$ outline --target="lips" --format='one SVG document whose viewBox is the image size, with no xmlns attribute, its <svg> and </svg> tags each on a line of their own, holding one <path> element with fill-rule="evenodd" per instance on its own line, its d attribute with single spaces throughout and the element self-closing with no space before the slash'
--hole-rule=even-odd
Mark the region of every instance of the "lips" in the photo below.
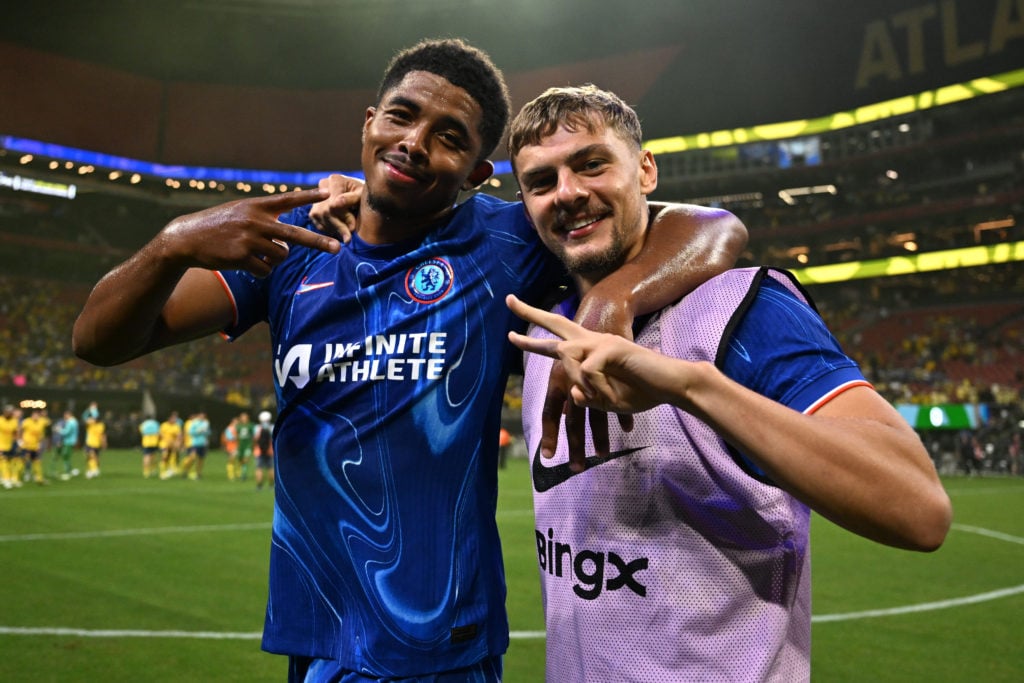
<svg viewBox="0 0 1024 683">
<path fill-rule="evenodd" d="M 382 160 L 386 165 L 386 169 L 389 177 L 400 182 L 409 183 L 415 183 L 424 182 L 426 179 L 420 171 L 413 165 L 409 163 L 406 155 L 391 153 L 382 156 Z"/>
<path fill-rule="evenodd" d="M 570 220 L 563 221 L 560 228 L 564 231 L 569 239 L 579 239 L 590 235 L 596 228 L 596 224 L 605 218 L 610 216 L 610 212 L 601 212 L 603 213 L 590 214 Z"/>
</svg>

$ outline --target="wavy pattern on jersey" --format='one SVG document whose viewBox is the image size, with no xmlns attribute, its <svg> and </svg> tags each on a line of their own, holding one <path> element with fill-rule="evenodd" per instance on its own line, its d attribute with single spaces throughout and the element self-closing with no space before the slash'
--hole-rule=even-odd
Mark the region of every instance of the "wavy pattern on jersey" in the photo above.
<svg viewBox="0 0 1024 683">
<path fill-rule="evenodd" d="M 296 247 L 270 278 L 259 280 L 236 273 L 224 275 L 239 305 L 238 333 L 266 314 L 272 333 L 279 413 L 275 436 L 278 482 L 264 647 L 270 651 L 338 659 L 347 668 L 396 678 L 434 669 L 456 670 L 505 651 L 508 641 L 503 567 L 495 517 L 497 476 L 497 435 L 510 348 L 505 335 L 513 320 L 503 301 L 508 292 L 534 302 L 559 271 L 525 220 L 522 208 L 480 195 L 458 208 L 451 220 L 418 244 L 370 245 L 357 240 L 335 256 Z M 366 338 L 381 335 L 390 347 L 397 339 L 432 333 L 444 338 L 444 369 L 431 380 L 410 371 L 424 354 L 410 350 L 366 349 Z M 416 295 L 440 291 L 407 286 L 427 263 L 450 265 L 451 287 L 435 297 Z M 364 372 L 377 358 L 405 369 L 395 378 Z M 310 287 L 328 281 L 333 287 Z"/>
<path fill-rule="evenodd" d="M 325 402 L 313 383 L 304 389 L 310 400 L 290 403 L 290 413 L 277 437 L 279 453 L 316 460 L 317 468 L 281 462 L 275 540 L 278 551 L 292 557 L 308 601 L 319 605 L 306 614 L 333 613 L 336 623 L 315 626 L 329 631 L 328 640 L 366 643 L 369 656 L 372 638 L 380 638 L 379 625 L 363 628 L 363 615 L 331 611 L 332 596 L 345 595 L 341 604 L 362 605 L 368 596 L 375 615 L 364 617 L 385 627 L 392 638 L 416 649 L 428 650 L 448 641 L 452 627 L 465 605 L 460 605 L 459 582 L 477 573 L 475 547 L 460 547 L 456 532 L 478 508 L 479 433 L 464 405 L 482 398 L 489 345 L 481 331 L 486 307 L 480 300 L 493 298 L 488 288 L 481 288 L 472 296 L 454 296 L 433 305 L 429 315 L 422 314 L 423 305 L 393 292 L 380 297 L 372 285 L 380 277 L 373 263 L 362 263 L 355 269 L 361 282 L 356 296 L 363 320 L 362 338 L 378 330 L 429 332 L 442 331 L 448 333 L 445 374 L 442 380 L 393 383 L 384 381 L 365 383 L 351 391 L 329 392 Z M 338 527 L 315 534 L 282 521 L 303 519 L 298 513 L 311 499 L 330 506 Z M 354 424 L 391 423 L 367 436 L 359 434 Z M 424 496 L 407 488 L 437 491 L 437 497 Z M 424 565 L 424 557 L 439 558 L 438 564 Z M 336 444 L 347 444 L 347 452 L 338 454 Z M 395 453 L 392 440 L 401 440 L 401 448 Z M 410 445 L 418 457 L 409 459 Z M 466 444 L 452 449 L 458 439 Z M 460 486 L 450 485 L 461 476 Z"/>
</svg>

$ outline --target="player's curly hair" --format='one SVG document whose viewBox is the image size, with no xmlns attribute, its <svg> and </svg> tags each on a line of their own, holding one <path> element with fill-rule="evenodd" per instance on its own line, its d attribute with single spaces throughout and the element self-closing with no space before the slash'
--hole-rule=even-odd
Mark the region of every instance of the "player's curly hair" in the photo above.
<svg viewBox="0 0 1024 683">
<path fill-rule="evenodd" d="M 516 154 L 525 146 L 539 144 L 543 138 L 553 133 L 562 124 L 574 130 L 582 129 L 592 133 L 601 123 L 639 150 L 642 146 L 642 128 L 635 110 L 613 93 L 590 84 L 579 86 L 550 88 L 524 106 L 512 121 L 508 142 L 508 153 L 514 167 Z"/>
<path fill-rule="evenodd" d="M 424 71 L 442 77 L 454 85 L 465 90 L 481 107 L 482 115 L 479 132 L 482 140 L 480 159 L 488 157 L 495 149 L 505 133 L 510 114 L 510 98 L 503 75 L 486 53 L 460 39 L 427 39 L 397 53 L 388 65 L 377 92 L 377 104 L 381 101 L 386 93 L 401 82 L 408 73 L 415 71 Z"/>
</svg>

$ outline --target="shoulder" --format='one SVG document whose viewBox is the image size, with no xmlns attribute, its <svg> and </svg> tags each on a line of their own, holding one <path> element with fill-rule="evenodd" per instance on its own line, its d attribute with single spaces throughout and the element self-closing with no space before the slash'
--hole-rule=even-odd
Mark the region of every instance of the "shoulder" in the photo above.
<svg viewBox="0 0 1024 683">
<path fill-rule="evenodd" d="M 791 272 L 782 269 L 766 266 L 754 266 L 742 268 L 733 268 L 710 278 L 695 289 L 693 293 L 703 293 L 733 289 L 743 296 L 756 294 L 766 283 L 773 287 L 773 283 L 791 292 L 798 298 L 807 299 L 807 294 Z"/>
<path fill-rule="evenodd" d="M 474 222 L 490 229 L 496 228 L 513 229 L 517 231 L 528 229 L 532 231 L 521 203 L 513 203 L 485 194 L 475 194 L 457 207 L 453 217 L 453 222 Z"/>
<path fill-rule="evenodd" d="M 466 199 L 458 207 L 468 207 L 473 211 L 498 213 L 513 210 L 521 206 L 518 202 L 514 203 L 506 201 L 488 194 L 478 193 Z"/>
</svg>

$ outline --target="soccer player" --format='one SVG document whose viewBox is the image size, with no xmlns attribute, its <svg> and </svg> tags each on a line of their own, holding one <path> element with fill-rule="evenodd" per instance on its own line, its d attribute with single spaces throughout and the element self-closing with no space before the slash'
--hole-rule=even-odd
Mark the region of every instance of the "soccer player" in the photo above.
<svg viewBox="0 0 1024 683">
<path fill-rule="evenodd" d="M 57 456 L 63 470 L 59 475 L 62 480 L 66 481 L 78 475 L 80 471 L 72 466 L 72 454 L 79 441 L 79 423 L 72 410 L 65 410 L 61 426 L 60 437 L 60 443 L 57 449 Z"/>
<path fill-rule="evenodd" d="M 3 406 L 3 412 L 0 416 L 0 484 L 6 489 L 20 487 L 22 483 L 18 474 L 15 460 L 20 458 L 18 450 L 18 442 L 20 438 L 20 424 L 19 413 L 13 405 L 7 404 Z"/>
<path fill-rule="evenodd" d="M 178 470 L 179 474 L 183 474 L 186 470 L 184 464 L 188 459 L 192 452 L 193 439 L 192 432 L 192 422 L 196 417 L 196 413 L 191 413 L 184 421 L 182 428 L 182 452 L 184 456 L 179 463 Z"/>
<path fill-rule="evenodd" d="M 264 479 L 270 487 L 274 486 L 275 479 L 274 474 L 274 450 L 273 441 L 274 425 L 270 411 L 261 411 L 258 417 L 259 421 L 255 428 L 254 435 L 255 449 L 255 481 L 257 490 L 263 489 Z"/>
<path fill-rule="evenodd" d="M 388 67 L 362 129 L 365 190 L 359 199 L 357 232 L 347 245 L 311 229 L 308 203 L 326 198 L 320 190 L 236 201 L 175 219 L 140 251 L 97 283 L 74 327 L 75 353 L 99 364 L 119 363 L 161 347 L 219 331 L 234 337 L 263 320 L 270 324 L 278 405 L 272 445 L 277 473 L 268 606 L 262 647 L 289 656 L 292 680 L 343 680 L 428 677 L 449 681 L 498 681 L 508 638 L 503 567 L 495 517 L 498 432 L 504 384 L 513 357 L 504 335 L 515 320 L 502 303 L 509 292 L 536 302 L 563 279 L 562 267 L 544 249 L 519 206 L 478 194 L 458 204 L 459 193 L 480 185 L 494 170 L 487 158 L 505 133 L 509 107 L 504 79 L 484 53 L 455 39 L 424 42 L 398 54 Z M 728 212 L 663 210 L 658 215 L 648 249 L 604 288 L 592 290 L 583 315 L 590 324 L 627 333 L 632 314 L 662 306 L 734 262 L 746 233 Z M 597 216 L 565 226 L 568 232 L 584 233 Z"/>
<path fill-rule="evenodd" d="M 589 87 L 551 89 L 521 109 L 510 128 L 509 149 L 524 205 L 543 242 L 564 262 L 575 283 L 575 293 L 549 313 L 508 297 L 511 310 L 535 326 L 528 337 L 512 332 L 509 338 L 526 352 L 523 397 L 524 433 L 532 456 L 537 548 L 547 631 L 547 681 L 805 681 L 810 679 L 810 509 L 864 537 L 903 548 L 932 551 L 942 543 L 951 521 L 950 505 L 927 452 L 909 424 L 867 383 L 854 362 L 843 353 L 795 280 L 785 272 L 767 268 L 736 269 L 718 276 L 640 323 L 634 341 L 586 330 L 569 320 L 580 296 L 630 261 L 650 232 L 645 196 L 657 186 L 657 169 L 653 155 L 641 148 L 641 127 L 634 111 L 612 93 Z M 578 404 L 635 414 L 631 432 L 611 427 L 609 455 L 572 459 L 564 436 L 551 449 L 542 442 L 544 401 L 552 358 L 560 359 L 573 383 L 571 397 Z M 581 234 L 564 227 L 596 212 L 608 216 Z"/>
<path fill-rule="evenodd" d="M 160 424 L 160 433 L 159 446 L 161 450 L 160 475 L 161 480 L 173 477 L 177 473 L 178 457 L 182 444 L 182 424 L 176 411 L 172 411 L 167 418 Z"/>
<path fill-rule="evenodd" d="M 243 481 L 247 481 L 249 464 L 252 460 L 254 456 L 255 425 L 251 422 L 248 412 L 242 412 L 238 417 L 236 423 L 236 428 L 238 443 L 237 469 L 236 474 L 239 480 Z"/>
<path fill-rule="evenodd" d="M 153 463 L 155 456 L 160 451 L 160 423 L 151 415 L 147 415 L 138 427 L 141 441 L 143 477 L 147 479 L 151 478 L 153 474 Z"/>
<path fill-rule="evenodd" d="M 106 424 L 100 416 L 90 413 L 85 422 L 85 435 L 84 448 L 86 459 L 86 469 L 85 478 L 90 479 L 99 477 L 101 473 L 100 464 L 100 456 L 107 446 Z"/>
<path fill-rule="evenodd" d="M 238 445 L 239 447 L 237 427 L 238 418 L 233 418 L 221 433 L 221 444 L 227 454 L 226 471 L 228 481 L 234 481 L 238 476 Z"/>
<path fill-rule="evenodd" d="M 91 401 L 81 416 L 81 422 L 84 424 L 88 419 L 93 418 L 97 419 L 100 417 L 100 413 L 97 401 Z"/>
<path fill-rule="evenodd" d="M 513 438 L 510 432 L 502 426 L 499 431 L 499 468 L 505 468 L 507 464 L 508 454 L 511 449 Z"/>
<path fill-rule="evenodd" d="M 32 478 L 34 482 L 41 485 L 46 483 L 43 471 L 43 451 L 46 438 L 46 431 L 50 424 L 50 420 L 43 409 L 33 409 L 29 416 L 23 419 L 21 423 L 21 449 L 25 464 L 30 469 Z"/>
<path fill-rule="evenodd" d="M 210 423 L 204 411 L 199 411 L 186 421 L 185 428 L 187 456 L 183 462 L 180 469 L 182 476 L 186 476 L 191 480 L 197 480 L 201 478 L 209 444 L 210 430 Z"/>
</svg>

